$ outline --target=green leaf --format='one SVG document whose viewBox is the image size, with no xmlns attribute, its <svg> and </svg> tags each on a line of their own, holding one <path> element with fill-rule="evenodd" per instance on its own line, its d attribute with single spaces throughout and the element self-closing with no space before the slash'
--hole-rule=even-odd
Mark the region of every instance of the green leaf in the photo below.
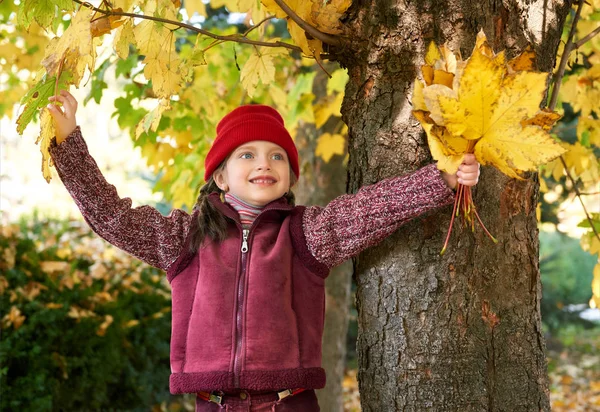
<svg viewBox="0 0 600 412">
<path fill-rule="evenodd" d="M 600 213 L 592 213 L 591 212 L 590 217 L 593 223 L 596 232 L 600 232 Z M 583 220 L 578 224 L 578 227 L 585 228 L 592 228 L 590 222 L 587 218 Z"/>
<path fill-rule="evenodd" d="M 134 109 L 131 104 L 131 98 L 125 97 L 121 97 L 114 100 L 114 105 L 116 109 L 114 113 L 113 111 L 112 117 L 117 116 L 117 120 L 120 127 L 124 129 L 127 128 L 134 128 L 144 116 L 146 114 L 146 110 L 140 108 Z"/>
<path fill-rule="evenodd" d="M 52 22 L 55 16 L 56 10 L 56 6 L 52 1 L 48 0 L 36 0 L 35 5 L 33 17 L 40 26 L 44 28 L 48 27 Z"/>
<path fill-rule="evenodd" d="M 47 78 L 47 76 L 44 76 L 41 81 L 22 98 L 21 105 L 25 105 L 23 111 L 17 120 L 17 130 L 19 134 L 22 134 L 26 127 L 31 121 L 39 109 L 46 106 L 49 103 L 48 98 L 54 94 L 55 83 L 56 77 Z M 63 72 L 59 81 L 58 91 L 68 89 L 67 84 L 71 79 L 71 74 L 67 72 Z"/>
<path fill-rule="evenodd" d="M 116 64 L 115 75 L 117 77 L 122 76 L 127 78 L 132 77 L 131 75 L 132 69 L 138 65 L 139 55 L 131 52 L 126 60 L 119 59 Z"/>
<path fill-rule="evenodd" d="M 85 105 L 92 97 L 95 102 L 99 104 L 102 96 L 102 91 L 108 87 L 107 83 L 104 80 L 104 76 L 107 68 L 111 65 L 110 58 L 107 58 L 93 74 L 92 77 L 92 83 L 90 92 L 84 100 Z"/>
</svg>

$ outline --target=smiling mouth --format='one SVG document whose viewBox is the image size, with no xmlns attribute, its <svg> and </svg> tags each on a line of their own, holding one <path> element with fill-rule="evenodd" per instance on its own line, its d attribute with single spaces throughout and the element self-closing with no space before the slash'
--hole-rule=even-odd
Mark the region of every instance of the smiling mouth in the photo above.
<svg viewBox="0 0 600 412">
<path fill-rule="evenodd" d="M 272 184 L 276 183 L 276 180 L 270 179 L 254 179 L 250 180 L 251 183 L 260 184 Z"/>
</svg>

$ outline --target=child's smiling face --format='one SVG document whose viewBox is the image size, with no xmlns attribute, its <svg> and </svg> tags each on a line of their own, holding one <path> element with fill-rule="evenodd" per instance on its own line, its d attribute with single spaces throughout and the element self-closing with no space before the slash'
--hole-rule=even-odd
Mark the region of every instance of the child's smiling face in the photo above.
<svg viewBox="0 0 600 412">
<path fill-rule="evenodd" d="M 233 151 L 226 162 L 225 168 L 214 172 L 213 177 L 219 187 L 245 202 L 255 206 L 263 206 L 281 197 L 290 190 L 290 165 L 286 151 L 280 146 L 269 141 L 257 140 L 242 144 Z"/>
</svg>

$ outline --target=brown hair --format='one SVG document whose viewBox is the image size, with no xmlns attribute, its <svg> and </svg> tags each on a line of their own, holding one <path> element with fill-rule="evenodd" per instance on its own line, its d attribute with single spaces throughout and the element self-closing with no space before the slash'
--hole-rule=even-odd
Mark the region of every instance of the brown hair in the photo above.
<svg viewBox="0 0 600 412">
<path fill-rule="evenodd" d="M 218 187 L 212 176 L 211 176 L 206 184 L 200 187 L 198 197 L 193 209 L 199 211 L 196 225 L 193 225 L 192 229 L 190 247 L 191 252 L 196 252 L 207 236 L 213 240 L 219 242 L 223 240 L 227 237 L 227 218 L 209 201 L 208 196 L 213 193 L 218 193 L 220 197 L 226 193 Z M 295 194 L 290 190 L 282 196 L 287 200 L 288 204 L 295 206 Z M 290 187 L 296 183 L 297 179 L 290 165 Z M 225 169 L 226 159 L 215 169 L 215 172 Z"/>
</svg>

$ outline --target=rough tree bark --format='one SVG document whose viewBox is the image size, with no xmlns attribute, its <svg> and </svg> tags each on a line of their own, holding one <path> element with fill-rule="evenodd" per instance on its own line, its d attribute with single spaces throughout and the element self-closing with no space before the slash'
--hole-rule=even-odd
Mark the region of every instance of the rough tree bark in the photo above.
<svg viewBox="0 0 600 412">
<path fill-rule="evenodd" d="M 538 183 L 536 173 L 522 181 L 511 180 L 490 168 L 483 168 L 481 179 L 475 191 L 475 201 L 482 219 L 499 241 L 495 246 L 477 227 L 474 233 L 456 227 L 447 254 L 439 256 L 451 214 L 450 206 L 410 223 L 379 245 L 361 254 L 354 262 L 359 318 L 359 384 L 363 411 L 549 411 L 547 374 L 539 306 L 541 288 L 538 264 L 538 235 L 535 212 L 538 198 Z M 470 55 L 478 31 L 483 28 L 496 52 L 506 48 L 509 58 L 518 53 L 531 41 L 537 53 L 539 70 L 551 71 L 561 32 L 570 2 L 547 0 L 491 0 L 474 2 L 470 0 L 411 1 L 405 0 L 354 0 L 347 22 L 355 44 L 352 50 L 338 51 L 337 59 L 348 68 L 350 77 L 342 109 L 343 118 L 349 127 L 349 191 L 354 192 L 362 185 L 373 183 L 386 177 L 410 172 L 432 161 L 420 125 L 411 116 L 411 91 L 429 41 L 445 43 L 465 56 Z"/>
<path fill-rule="evenodd" d="M 333 269 L 326 281 L 326 309 L 322 351 L 323 367 L 326 371 L 327 381 L 325 388 L 316 392 L 321 410 L 329 412 L 343 412 L 343 389 L 342 385 L 346 361 L 346 348 L 351 290 L 352 264 L 348 261 Z M 297 204 L 324 206 L 336 197 L 346 192 L 346 175 L 340 172 L 344 167 L 345 154 L 334 156 L 327 162 L 315 155 L 318 137 L 323 133 L 334 133 L 338 120 L 332 118 L 318 130 L 311 124 L 306 124 L 300 128 L 296 137 L 296 141 L 301 161 L 302 177 L 294 189 Z M 315 81 L 314 92 L 317 100 L 326 94 L 327 78 L 323 72 L 318 72 Z M 336 68 L 332 65 L 326 69 L 332 71 Z"/>
</svg>

